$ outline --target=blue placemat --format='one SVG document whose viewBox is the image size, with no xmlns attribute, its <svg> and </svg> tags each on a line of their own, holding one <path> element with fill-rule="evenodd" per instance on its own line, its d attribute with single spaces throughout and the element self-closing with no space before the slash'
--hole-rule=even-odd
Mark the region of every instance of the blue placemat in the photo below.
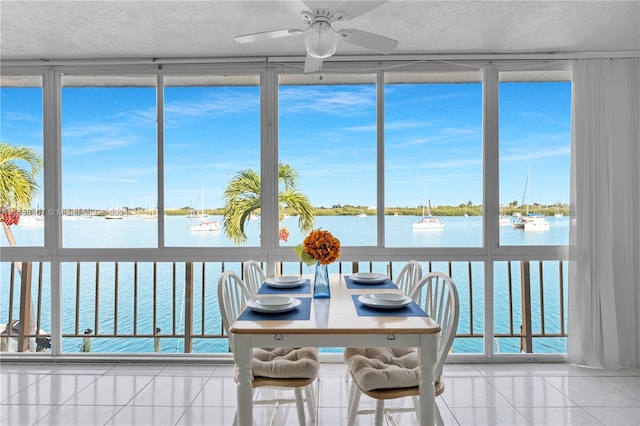
<svg viewBox="0 0 640 426">
<path fill-rule="evenodd" d="M 260 321 L 269 320 L 309 320 L 310 316 L 311 298 L 298 298 L 302 303 L 296 308 L 290 311 L 281 313 L 259 313 L 247 308 L 239 315 L 238 320 Z"/>
<path fill-rule="evenodd" d="M 363 290 L 370 289 L 397 289 L 398 287 L 393 283 L 391 279 L 386 279 L 385 281 L 378 283 L 359 283 L 352 280 L 350 278 L 347 274 L 344 277 L 347 289 L 359 289 Z"/>
<path fill-rule="evenodd" d="M 413 301 L 407 305 L 399 309 L 382 309 L 372 308 L 365 305 L 358 300 L 359 295 L 351 295 L 358 315 L 361 316 L 399 316 L 397 317 L 412 316 L 427 317 L 428 315 Z"/>
<path fill-rule="evenodd" d="M 258 294 L 311 294 L 311 288 L 309 279 L 305 280 L 305 284 L 298 287 L 288 288 L 276 288 L 268 286 L 266 283 L 263 283 L 257 293 Z"/>
</svg>

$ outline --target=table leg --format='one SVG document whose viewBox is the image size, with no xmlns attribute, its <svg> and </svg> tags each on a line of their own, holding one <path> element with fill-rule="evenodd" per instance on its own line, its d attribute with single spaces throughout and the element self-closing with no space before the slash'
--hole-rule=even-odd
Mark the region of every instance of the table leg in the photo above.
<svg viewBox="0 0 640 426">
<path fill-rule="evenodd" d="M 438 334 L 425 334 L 421 336 L 420 357 L 420 364 L 421 378 L 419 386 L 419 393 L 420 413 L 419 424 L 425 426 L 430 425 L 434 425 L 435 419 L 435 402 L 434 367 L 437 361 L 437 342 Z"/>
<path fill-rule="evenodd" d="M 249 336 L 236 334 L 234 337 L 233 351 L 234 355 L 234 361 L 238 369 L 237 397 L 238 425 L 243 426 L 249 426 L 253 424 L 253 401 L 251 379 L 251 367 L 252 349 L 250 346 L 250 340 Z"/>
</svg>

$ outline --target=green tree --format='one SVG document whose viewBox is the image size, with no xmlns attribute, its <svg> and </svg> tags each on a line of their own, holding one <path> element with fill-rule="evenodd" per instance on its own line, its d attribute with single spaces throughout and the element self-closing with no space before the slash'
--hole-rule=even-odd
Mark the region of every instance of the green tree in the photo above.
<svg viewBox="0 0 640 426">
<path fill-rule="evenodd" d="M 238 244 L 246 242 L 245 223 L 253 212 L 261 208 L 261 187 L 259 174 L 250 168 L 239 172 L 229 183 L 223 195 L 225 203 L 223 217 L 223 225 L 226 236 Z M 305 194 L 299 191 L 296 186 L 298 175 L 297 171 L 287 164 L 280 163 L 278 169 L 278 183 L 279 189 L 278 200 L 280 213 L 285 209 L 295 211 L 298 216 L 298 226 L 301 231 L 307 231 L 312 229 L 314 221 L 313 207 Z"/>
<path fill-rule="evenodd" d="M 0 205 L 2 212 L 0 218 L 5 234 L 10 246 L 16 246 L 16 242 L 12 232 L 10 226 L 17 223 L 19 219 L 19 209 L 30 208 L 32 199 L 37 195 L 39 188 L 35 179 L 42 168 L 43 163 L 39 154 L 31 148 L 0 143 Z M 35 333 L 34 307 L 32 302 L 30 307 L 27 324 L 20 323 L 20 328 L 28 333 Z M 16 262 L 16 267 L 19 273 L 22 274 L 21 264 Z M 20 306 L 21 311 L 27 307 Z"/>
<path fill-rule="evenodd" d="M 43 164 L 40 155 L 32 149 L 22 146 L 14 146 L 3 143 L 0 143 L 0 205 L 4 214 L 0 217 L 6 237 L 10 245 L 15 247 L 16 243 L 6 216 L 8 210 L 15 209 L 30 208 L 33 198 L 37 195 L 39 188 L 35 179 L 38 174 L 41 170 Z"/>
</svg>

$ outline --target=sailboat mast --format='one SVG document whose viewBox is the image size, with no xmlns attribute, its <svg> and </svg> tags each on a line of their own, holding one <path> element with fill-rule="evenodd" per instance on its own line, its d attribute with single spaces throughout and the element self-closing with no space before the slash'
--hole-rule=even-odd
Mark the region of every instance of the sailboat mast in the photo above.
<svg viewBox="0 0 640 426">
<path fill-rule="evenodd" d="M 201 217 L 204 217 L 204 187 L 201 187 Z"/>
<path fill-rule="evenodd" d="M 425 214 L 426 188 L 427 183 L 426 182 L 426 176 L 423 176 L 423 185 L 422 204 L 422 215 L 424 218 Z"/>
<path fill-rule="evenodd" d="M 523 211 L 526 207 L 526 215 L 530 214 L 529 213 L 528 201 L 529 195 L 529 186 L 530 170 L 530 166 L 529 168 L 528 173 L 525 185 L 525 189 L 524 189 L 522 205 Z"/>
</svg>

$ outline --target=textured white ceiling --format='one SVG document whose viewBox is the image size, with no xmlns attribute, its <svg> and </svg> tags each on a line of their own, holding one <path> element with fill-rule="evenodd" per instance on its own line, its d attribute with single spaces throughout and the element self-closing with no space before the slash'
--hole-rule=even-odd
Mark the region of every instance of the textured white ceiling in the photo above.
<svg viewBox="0 0 640 426">
<path fill-rule="evenodd" d="M 139 58 L 248 57 L 259 56 L 305 56 L 303 37 L 291 37 L 244 45 L 238 44 L 234 39 L 235 35 L 271 30 L 303 27 L 298 12 L 309 8 L 299 1 L 13 1 L 1 0 L 0 5 L 0 56 L 1 60 L 38 59 Z M 377 33 L 399 40 L 399 44 L 394 54 L 529 53 L 550 53 L 620 51 L 640 51 L 640 1 L 401 1 L 391 0 L 360 16 L 336 25 L 337 28 L 354 28 Z M 340 40 L 336 56 L 368 54 L 373 53 Z"/>
</svg>

